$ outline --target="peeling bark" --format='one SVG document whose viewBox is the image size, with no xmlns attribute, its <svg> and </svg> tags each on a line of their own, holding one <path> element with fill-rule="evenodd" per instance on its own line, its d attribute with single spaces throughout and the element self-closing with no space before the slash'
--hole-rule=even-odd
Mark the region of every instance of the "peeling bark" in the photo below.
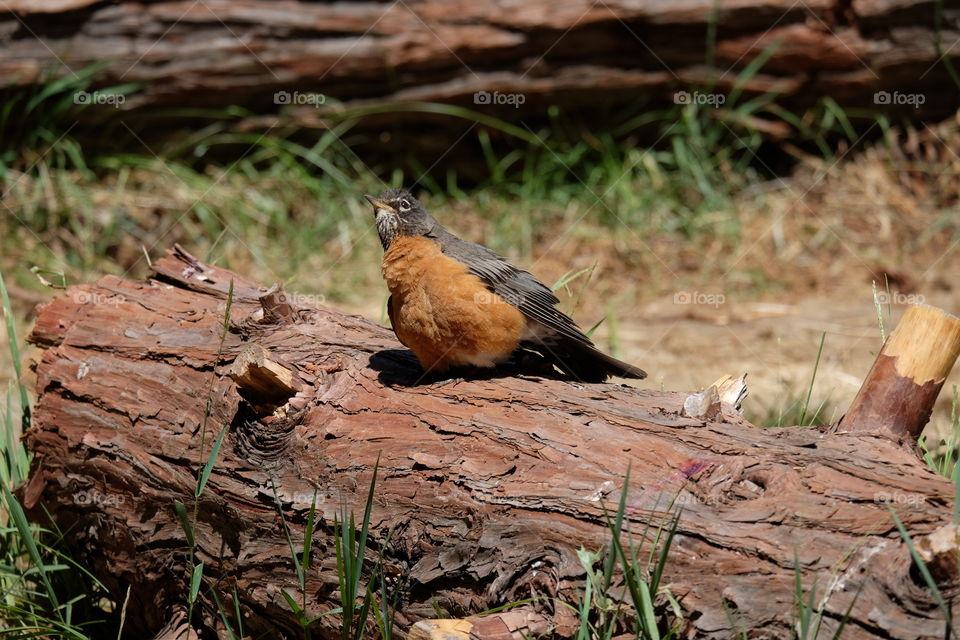
<svg viewBox="0 0 960 640">
<path fill-rule="evenodd" d="M 521 376 L 421 384 L 419 366 L 388 329 L 326 308 L 297 308 L 292 321 L 263 322 L 260 285 L 229 271 L 201 264 L 180 250 L 154 264 L 155 278 L 144 283 L 105 277 L 95 284 L 74 286 L 42 308 L 30 340 L 41 347 L 34 427 L 26 437 L 35 461 L 21 497 L 37 521 L 48 510 L 79 557 L 118 595 L 131 588 L 127 623 L 156 635 L 181 613 L 187 587 L 187 546 L 173 506 L 178 499 L 191 510 L 208 397 L 205 452 L 221 428 L 231 428 L 198 508 L 197 553 L 205 565 L 199 624 L 216 627 L 211 587 L 230 613 L 235 589 L 247 634 L 257 637 L 295 635 L 298 625 L 280 590 L 300 596 L 279 510 L 299 551 L 314 490 L 319 524 L 312 543 L 314 564 L 307 576 L 308 610 L 312 617 L 340 605 L 331 526 L 343 503 L 360 515 L 375 463 L 380 460 L 368 561 L 385 542 L 384 558 L 399 590 L 398 628 L 406 633 L 420 619 L 435 617 L 434 601 L 451 617 L 463 618 L 509 602 L 537 596 L 533 605 L 482 625 L 519 637 L 516 624 L 549 625 L 559 637 L 568 634 L 577 620 L 559 601 L 574 603 L 581 597 L 584 574 L 576 549 L 596 550 L 609 541 L 603 510 L 615 508 L 629 467 L 628 526 L 636 538 L 646 525 L 664 522 L 666 505 L 675 498 L 684 506 L 664 579 L 684 610 L 686 636 L 728 638 L 741 627 L 757 637 L 793 637 L 795 557 L 807 590 L 816 582 L 818 603 L 827 591 L 824 631 L 831 632 L 855 598 L 844 637 L 942 638 L 944 619 L 915 569 L 887 509 L 889 503 L 930 558 L 956 554 L 956 538 L 942 534 L 951 521 L 952 485 L 886 437 L 821 428 L 762 429 L 746 423 L 727 402 L 710 419 L 683 416 L 685 394 Z M 287 367 L 301 386 L 279 410 L 259 419 L 229 374 L 235 359 L 253 344 Z M 235 282 L 230 327 L 218 356 L 229 280 Z M 339 619 L 329 615 L 316 624 L 319 637 L 339 637 Z M 950 599 L 957 594 L 956 574 L 937 572 L 941 591 Z"/>
</svg>

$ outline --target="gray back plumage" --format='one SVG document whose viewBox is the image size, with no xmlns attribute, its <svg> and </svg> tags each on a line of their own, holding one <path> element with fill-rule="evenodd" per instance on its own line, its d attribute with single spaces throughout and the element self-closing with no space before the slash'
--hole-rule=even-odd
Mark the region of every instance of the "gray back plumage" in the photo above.
<svg viewBox="0 0 960 640">
<path fill-rule="evenodd" d="M 438 223 L 428 235 L 439 243 L 444 254 L 453 258 L 467 266 L 469 272 L 483 280 L 490 290 L 520 310 L 524 315 L 563 336 L 593 346 L 592 341 L 579 329 L 571 318 L 555 307 L 560 301 L 550 289 L 527 271 L 514 266 L 501 256 L 484 246 L 462 240 L 445 229 Z"/>
</svg>

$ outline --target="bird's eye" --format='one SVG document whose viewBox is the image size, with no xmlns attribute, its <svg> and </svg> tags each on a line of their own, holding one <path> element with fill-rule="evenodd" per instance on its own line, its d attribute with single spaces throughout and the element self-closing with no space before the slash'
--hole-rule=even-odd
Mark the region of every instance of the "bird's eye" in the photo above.
<svg viewBox="0 0 960 640">
<path fill-rule="evenodd" d="M 411 208 L 410 202 L 406 199 L 401 199 L 399 202 L 399 207 L 401 211 L 409 211 Z"/>
</svg>

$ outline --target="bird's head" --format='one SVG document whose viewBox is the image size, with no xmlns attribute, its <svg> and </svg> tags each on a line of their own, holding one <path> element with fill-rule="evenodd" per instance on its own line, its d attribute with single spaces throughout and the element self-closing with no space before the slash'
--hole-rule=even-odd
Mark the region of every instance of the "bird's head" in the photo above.
<svg viewBox="0 0 960 640">
<path fill-rule="evenodd" d="M 376 198 L 370 195 L 364 196 L 373 206 L 378 233 L 383 247 L 385 251 L 396 236 L 421 236 L 426 234 L 435 226 L 436 222 L 419 201 L 404 189 L 392 189 L 383 192 Z"/>
</svg>

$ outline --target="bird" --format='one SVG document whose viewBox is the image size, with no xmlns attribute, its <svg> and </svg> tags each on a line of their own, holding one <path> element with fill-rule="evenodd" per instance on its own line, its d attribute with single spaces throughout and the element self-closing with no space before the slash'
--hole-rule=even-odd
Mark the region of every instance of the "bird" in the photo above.
<svg viewBox="0 0 960 640">
<path fill-rule="evenodd" d="M 524 354 L 538 354 L 541 359 L 567 376 L 582 382 L 604 382 L 611 376 L 638 379 L 646 378 L 646 371 L 601 352 L 568 315 L 558 309 L 559 300 L 550 289 L 529 272 L 515 266 L 486 246 L 464 241 L 443 227 L 408 190 L 391 188 L 377 196 L 363 195 L 373 207 L 376 227 L 383 250 L 382 273 L 390 293 L 387 304 L 388 315 L 397 338 L 412 351 L 425 371 L 440 374 L 471 367 L 485 369 L 521 360 Z"/>
</svg>

